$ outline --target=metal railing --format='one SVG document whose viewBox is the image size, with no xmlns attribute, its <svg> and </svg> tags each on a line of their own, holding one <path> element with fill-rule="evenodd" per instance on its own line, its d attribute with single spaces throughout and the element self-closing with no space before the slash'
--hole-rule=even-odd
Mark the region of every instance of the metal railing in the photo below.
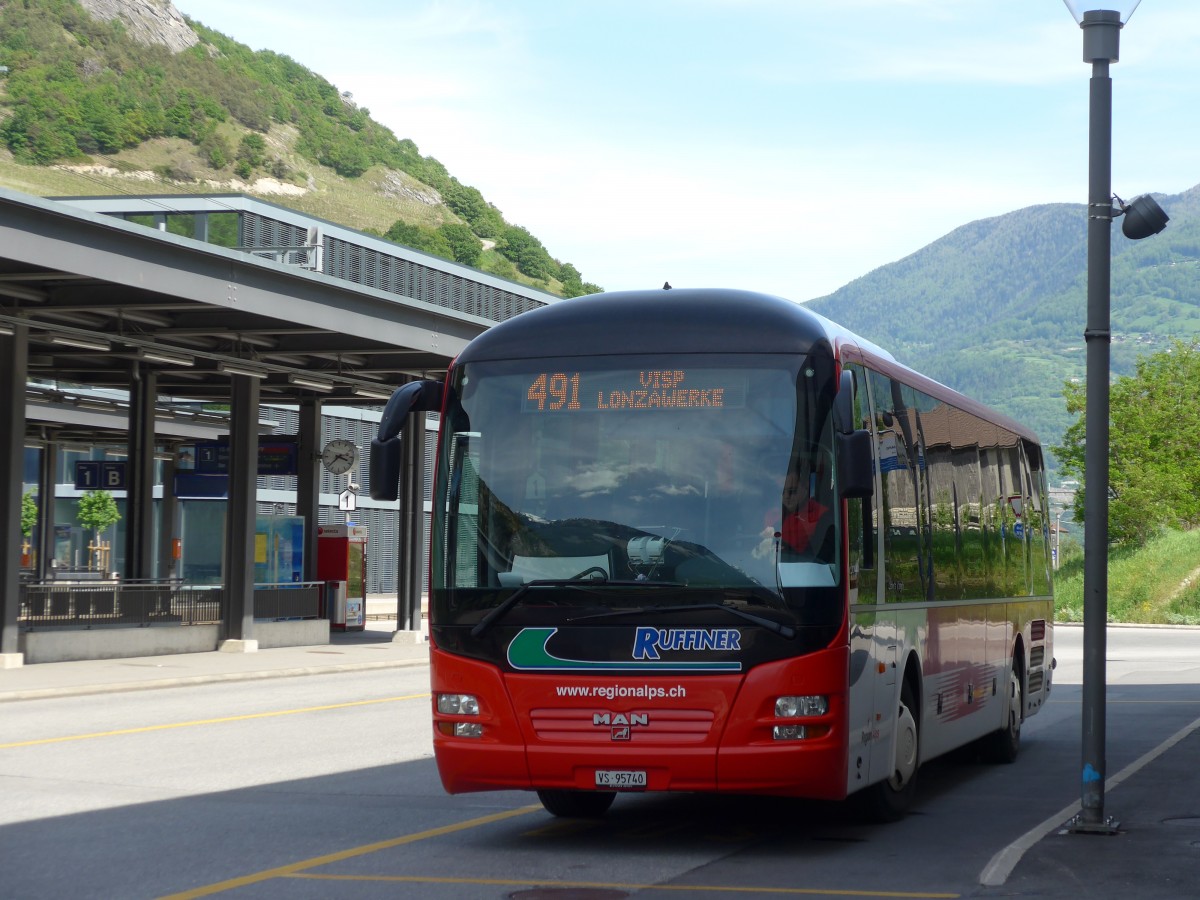
<svg viewBox="0 0 1200 900">
<path fill-rule="evenodd" d="M 30 582 L 20 584 L 19 625 L 27 629 L 54 627 L 91 628 L 106 626 L 142 627 L 157 625 L 219 624 L 223 621 L 224 589 L 220 586 L 186 585 L 177 580 L 85 580 L 76 581 Z M 253 599 L 255 620 L 317 619 L 321 617 L 324 582 L 255 584 Z"/>
<path fill-rule="evenodd" d="M 20 585 L 19 623 L 26 628 L 62 627 L 87 628 L 110 626 L 190 625 L 219 623 L 221 619 L 223 588 L 186 586 L 174 581 L 106 581 L 32 583 Z"/>
<path fill-rule="evenodd" d="M 234 249 L 283 264 L 318 271 L 323 270 L 321 261 L 323 248 L 321 245 L 302 244 L 298 245 L 273 245 L 239 246 Z"/>
</svg>

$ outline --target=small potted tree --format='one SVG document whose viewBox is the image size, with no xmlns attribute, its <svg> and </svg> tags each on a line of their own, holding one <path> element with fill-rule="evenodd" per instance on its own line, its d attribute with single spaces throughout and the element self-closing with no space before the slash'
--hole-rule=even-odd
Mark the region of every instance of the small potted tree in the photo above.
<svg viewBox="0 0 1200 900">
<path fill-rule="evenodd" d="M 28 491 L 22 495 L 21 516 L 21 530 L 23 537 L 21 560 L 21 568 L 27 568 L 32 565 L 30 540 L 38 518 L 38 507 L 33 491 Z"/>
<path fill-rule="evenodd" d="M 93 533 L 93 540 L 89 547 L 89 569 L 94 564 L 95 568 L 105 576 L 108 570 L 110 544 L 101 542 L 101 533 L 121 519 L 115 500 L 107 490 L 93 490 L 85 493 L 80 499 L 77 519 L 83 527 L 91 529 Z"/>
</svg>

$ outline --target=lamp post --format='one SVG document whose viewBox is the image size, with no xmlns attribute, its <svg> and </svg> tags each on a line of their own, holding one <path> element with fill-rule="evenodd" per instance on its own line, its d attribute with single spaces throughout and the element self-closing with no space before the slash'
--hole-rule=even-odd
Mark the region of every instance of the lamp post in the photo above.
<svg viewBox="0 0 1200 900">
<path fill-rule="evenodd" d="M 1107 588 L 1108 538 L 1111 223 L 1116 216 L 1127 214 L 1122 231 L 1135 240 L 1161 231 L 1168 218 L 1148 195 L 1114 210 L 1111 182 L 1112 96 L 1109 65 L 1118 60 L 1120 31 L 1141 0 L 1063 0 L 1083 31 L 1083 61 L 1093 65 L 1090 85 L 1087 259 L 1086 391 L 1084 617 L 1081 797 L 1081 812 L 1071 821 L 1070 830 L 1076 833 L 1115 834 L 1119 823 L 1104 815 Z"/>
<path fill-rule="evenodd" d="M 1054 558 L 1054 569 L 1057 570 L 1061 567 L 1061 522 L 1063 511 L 1059 510 L 1056 514 L 1055 523 Z"/>
</svg>

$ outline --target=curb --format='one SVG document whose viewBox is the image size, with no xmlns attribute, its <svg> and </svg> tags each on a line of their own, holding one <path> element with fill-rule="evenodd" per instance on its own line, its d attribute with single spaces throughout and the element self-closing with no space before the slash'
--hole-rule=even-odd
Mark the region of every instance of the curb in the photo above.
<svg viewBox="0 0 1200 900">
<path fill-rule="evenodd" d="M 428 659 L 397 660 L 305 667 L 176 677 L 139 682 L 81 685 L 0 692 L 0 704 L 26 700 L 67 697 L 90 696 L 99 694 L 120 693 L 224 682 L 232 682 L 315 675 L 428 665 Z"/>
</svg>

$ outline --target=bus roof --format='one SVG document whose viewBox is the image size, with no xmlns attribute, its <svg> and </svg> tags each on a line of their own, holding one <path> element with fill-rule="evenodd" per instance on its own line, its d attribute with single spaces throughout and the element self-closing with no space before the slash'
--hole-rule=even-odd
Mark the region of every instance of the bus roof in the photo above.
<svg viewBox="0 0 1200 900">
<path fill-rule="evenodd" d="M 725 352 L 730 353 L 806 353 L 816 344 L 824 342 L 835 352 L 845 343 L 867 348 L 874 354 L 890 360 L 892 355 L 840 326 L 794 302 L 775 296 L 748 291 L 720 289 L 676 289 L 611 292 L 559 301 L 509 319 L 474 339 L 458 358 L 461 363 L 474 360 L 603 355 L 614 352 L 645 353 Z"/>
<path fill-rule="evenodd" d="M 732 289 L 656 289 L 595 294 L 558 301 L 513 317 L 478 336 L 463 350 L 456 362 L 608 355 L 616 352 L 633 354 L 702 353 L 766 353 L 805 354 L 822 343 L 841 360 L 852 359 L 869 363 L 884 372 L 987 421 L 993 422 L 1036 444 L 1038 440 L 1034 431 L 897 361 L 890 352 L 796 302 L 768 294 Z"/>
</svg>

